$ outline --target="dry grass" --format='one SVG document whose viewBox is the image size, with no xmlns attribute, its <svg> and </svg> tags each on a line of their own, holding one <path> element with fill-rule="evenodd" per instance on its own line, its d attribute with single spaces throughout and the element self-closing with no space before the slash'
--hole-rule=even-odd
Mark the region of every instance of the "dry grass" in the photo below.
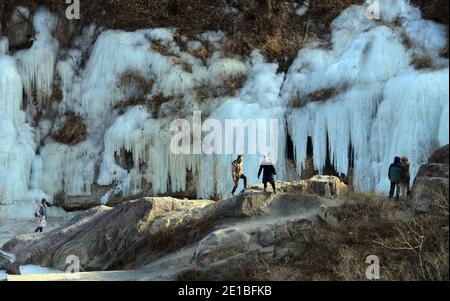
<svg viewBox="0 0 450 301">
<path fill-rule="evenodd" d="M 437 67 L 434 63 L 432 58 L 428 56 L 417 56 L 419 57 L 414 57 L 412 63 L 416 70 L 425 70 L 429 69 L 433 70 L 437 68 Z"/>
<path fill-rule="evenodd" d="M 337 209 L 335 214 L 340 222 L 339 227 L 332 229 L 324 224 L 317 229 L 316 241 L 311 246 L 306 259 L 299 259 L 301 269 L 298 278 L 303 280 L 307 279 L 312 280 L 310 275 L 321 275 L 329 280 L 366 280 L 365 273 L 367 266 L 365 259 L 370 255 L 377 255 L 381 261 L 381 280 L 448 280 L 448 200 L 441 196 L 436 197 L 432 211 L 422 216 L 415 216 L 408 209 L 410 205 L 407 200 L 397 203 L 378 196 L 362 195 L 354 195 L 344 207 Z M 323 262 L 329 263 L 324 266 Z"/>
<path fill-rule="evenodd" d="M 119 86 L 123 88 L 134 86 L 144 95 L 149 93 L 152 89 L 154 83 L 155 82 L 146 80 L 138 71 L 133 70 L 129 70 L 120 76 L 119 81 Z"/>
<path fill-rule="evenodd" d="M 201 87 L 197 89 L 197 98 L 202 101 L 212 98 L 227 96 L 234 96 L 243 86 L 247 78 L 244 74 L 240 76 L 227 78 L 222 81 L 219 86 L 212 87 L 206 85 Z"/>
<path fill-rule="evenodd" d="M 123 89 L 132 89 L 135 95 L 129 99 L 123 101 L 115 105 L 114 109 L 120 115 L 124 114 L 129 107 L 139 105 L 145 105 L 152 114 L 156 117 L 159 107 L 164 103 L 172 100 L 172 97 L 165 97 L 161 94 L 157 94 L 150 99 L 147 99 L 147 95 L 151 92 L 154 82 L 151 80 L 146 80 L 140 73 L 136 71 L 131 70 L 123 74 L 122 74 L 118 82 L 118 86 Z"/>
<path fill-rule="evenodd" d="M 196 57 L 202 59 L 203 62 L 207 62 L 206 61 L 211 55 L 211 50 L 206 47 L 202 47 L 198 49 L 192 54 Z"/>
<path fill-rule="evenodd" d="M 159 53 L 164 56 L 170 56 L 171 54 L 171 53 L 168 47 L 164 45 L 158 41 L 152 41 L 151 47 L 152 49 L 153 50 Z"/>
</svg>

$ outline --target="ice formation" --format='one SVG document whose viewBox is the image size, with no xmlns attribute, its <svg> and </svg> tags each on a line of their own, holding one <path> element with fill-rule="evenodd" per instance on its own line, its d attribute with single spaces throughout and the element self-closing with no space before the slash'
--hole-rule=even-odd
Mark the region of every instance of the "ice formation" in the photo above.
<svg viewBox="0 0 450 301">
<path fill-rule="evenodd" d="M 243 150 L 223 132 L 220 141 L 207 145 L 215 129 L 222 131 L 228 119 L 253 120 L 266 125 L 265 131 L 256 128 L 256 139 L 263 148 L 244 156 L 246 173 L 251 184 L 259 182 L 256 174 L 261 157 L 266 154 L 276 161 L 279 180 L 288 180 L 299 176 L 306 162 L 308 138 L 312 140 L 314 168 L 322 173 L 329 159 L 337 173 L 347 174 L 352 163 L 356 187 L 365 190 L 385 191 L 388 187 L 386 170 L 395 155 L 407 155 L 411 159 L 412 177 L 433 149 L 449 142 L 448 110 L 448 59 L 439 56 L 447 42 L 448 30 L 445 26 L 422 19 L 420 11 L 404 1 L 382 1 L 381 22 L 366 17 L 366 6 L 354 5 L 345 10 L 332 22 L 330 41 L 312 40 L 302 49 L 286 74 L 278 72 L 278 64 L 268 62 L 256 49 L 249 58 L 226 57 L 221 50 L 226 33 L 210 31 L 199 35 L 196 39 L 180 38 L 188 47 L 181 47 L 174 37 L 176 30 L 160 28 L 128 32 L 99 28 L 93 24 L 86 27 L 67 49 L 61 49 L 54 33 L 59 22 L 53 14 L 42 8 L 32 17 L 35 35 L 32 48 L 10 53 L 7 37 L 0 37 L 0 202 L 0 215 L 29 216 L 33 210 L 12 210 L 13 206 L 28 208 L 31 201 L 46 197 L 51 201 L 62 192 L 65 197 L 93 197 L 106 204 L 113 195 L 161 194 L 184 191 L 189 188 L 188 175 L 193 177 L 199 197 L 228 196 L 231 189 L 231 161 Z M 191 138 L 207 139 L 206 145 L 200 144 L 200 150 L 221 149 L 225 154 L 206 154 L 194 149 L 192 154 L 174 154 L 170 148 L 173 135 L 170 129 L 173 120 L 185 119 L 193 133 Z M 53 134 L 64 129 L 64 115 L 69 111 L 81 117 L 87 128 L 87 139 L 74 145 L 60 144 L 53 139 Z M 287 155 L 288 133 L 293 142 L 296 170 L 291 170 Z M 418 70 L 414 67 L 414 58 L 429 58 L 434 68 Z M 193 128 L 194 111 L 201 111 L 203 124 L 199 138 Z M 225 95 L 213 91 L 224 91 L 227 84 L 243 80 L 243 86 Z M 194 54 L 205 46 L 209 42 L 210 57 L 204 59 Z M 54 91 L 56 77 L 62 94 L 57 101 L 49 101 Z M 242 134 L 248 145 L 251 138 L 249 126 Z M 296 13 L 308 15 L 308 7 L 305 2 Z M 137 83 L 126 79 L 128 75 L 148 86 L 146 91 Z M 38 112 L 46 110 L 52 111 L 34 123 Z M 96 195 L 92 185 L 104 187 L 102 195 Z M 272 120 L 277 120 L 276 127 L 269 128 Z"/>
<path fill-rule="evenodd" d="M 34 143 L 32 129 L 25 121 L 25 113 L 21 110 L 23 85 L 22 80 L 17 69 L 16 61 L 12 58 L 4 55 L 0 55 L 0 130 L 1 134 L 0 153 L 0 200 L 1 204 L 11 204 L 17 200 L 24 200 L 28 198 L 28 183 L 36 147 Z"/>
<path fill-rule="evenodd" d="M 32 47 L 29 49 L 19 51 L 14 55 L 18 60 L 18 64 L 28 102 L 31 106 L 35 100 L 35 106 L 39 107 L 51 96 L 53 88 L 54 72 L 59 45 L 58 41 L 53 37 L 58 21 L 54 15 L 43 9 L 39 9 L 36 13 L 33 19 L 33 26 L 35 33 L 34 41 Z"/>
<path fill-rule="evenodd" d="M 411 159 L 413 178 L 433 147 L 446 144 L 448 140 L 448 100 L 448 61 L 436 60 L 436 64 L 441 65 L 438 70 L 415 70 L 411 63 L 414 55 L 427 53 L 432 61 L 444 48 L 448 33 L 440 25 L 420 19 L 420 11 L 401 1 L 383 2 L 382 19 L 389 22 L 400 17 L 402 26 L 391 28 L 364 17 L 364 7 L 352 6 L 342 13 L 332 24 L 332 50 L 319 49 L 313 44 L 300 51 L 288 74 L 283 87 L 283 98 L 290 99 L 297 97 L 304 100 L 304 106 L 292 110 L 289 126 L 295 147 L 296 162 L 298 170 L 302 168 L 306 157 L 307 137 L 312 137 L 314 165 L 321 172 L 325 166 L 327 154 L 338 173 L 347 174 L 349 166 L 349 150 L 353 152 L 355 183 L 359 189 L 385 191 L 388 187 L 386 170 L 395 155 L 407 155 Z M 408 35 L 415 43 L 415 49 L 405 48 L 402 39 L 402 35 Z M 328 91 L 331 95 L 324 101 L 318 101 L 314 95 L 322 91 Z M 427 31 L 427 37 L 422 36 Z"/>
</svg>

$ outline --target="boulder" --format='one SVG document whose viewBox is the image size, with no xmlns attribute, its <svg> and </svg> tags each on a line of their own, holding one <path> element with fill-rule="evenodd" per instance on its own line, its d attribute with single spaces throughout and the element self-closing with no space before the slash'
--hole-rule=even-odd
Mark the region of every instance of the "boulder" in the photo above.
<svg viewBox="0 0 450 301">
<path fill-rule="evenodd" d="M 349 190 L 347 185 L 341 181 L 338 177 L 332 176 L 314 176 L 308 180 L 304 180 L 289 182 L 277 182 L 277 189 L 279 192 L 290 193 L 299 193 L 316 195 L 328 198 L 340 197 L 348 195 Z M 258 185 L 253 187 L 254 188 L 262 189 L 262 185 Z"/>
<path fill-rule="evenodd" d="M 313 194 L 317 194 L 321 196 L 328 197 L 340 197 L 348 195 L 348 186 L 341 181 L 338 177 L 330 176 L 315 176 L 307 181 L 309 188 L 309 193 Z"/>
<path fill-rule="evenodd" d="M 15 255 L 1 251 L 0 252 L 0 266 L 3 266 L 7 273 L 9 274 L 16 275 L 20 273 L 20 268 L 16 261 Z"/>
<path fill-rule="evenodd" d="M 237 229 L 226 229 L 222 230 L 219 230 L 212 233 L 202 240 L 199 244 L 196 252 L 195 259 L 196 263 L 201 266 L 206 266 L 238 254 L 247 252 L 250 247 L 250 236 L 247 234 Z"/>
<path fill-rule="evenodd" d="M 339 225 L 339 221 L 337 217 L 336 217 L 330 209 L 330 208 L 324 205 L 322 205 L 319 209 L 318 216 L 322 221 L 332 228 L 337 228 Z"/>
<path fill-rule="evenodd" d="M 447 145 L 434 152 L 432 155 L 429 160 L 429 164 L 430 163 L 447 164 L 448 166 L 449 162 L 449 145 Z"/>
<path fill-rule="evenodd" d="M 32 28 L 31 17 L 30 13 L 28 9 L 22 6 L 17 6 L 13 12 L 9 20 L 6 24 L 6 36 L 8 37 L 10 48 L 23 48 L 27 47 L 30 42 L 30 39 L 32 35 Z"/>
<path fill-rule="evenodd" d="M 417 175 L 412 188 L 412 196 L 413 208 L 418 212 L 427 212 L 430 208 L 431 204 L 438 198 L 443 198 L 448 199 L 449 185 L 449 147 L 448 145 L 436 151 L 430 158 L 429 163 L 422 166 Z"/>
<path fill-rule="evenodd" d="M 66 259 L 70 254 L 79 257 L 82 271 L 101 270 L 120 268 L 135 261 L 137 253 L 148 255 L 153 251 L 149 245 L 151 237 L 148 235 L 152 224 L 156 219 L 165 213 L 174 211 L 184 206 L 190 206 L 186 202 L 170 198 L 147 198 L 125 203 L 113 208 L 102 206 L 91 209 L 77 216 L 61 227 L 46 234 L 19 235 L 4 245 L 2 250 L 16 255 L 19 265 L 34 264 L 65 270 L 66 264 Z"/>
</svg>

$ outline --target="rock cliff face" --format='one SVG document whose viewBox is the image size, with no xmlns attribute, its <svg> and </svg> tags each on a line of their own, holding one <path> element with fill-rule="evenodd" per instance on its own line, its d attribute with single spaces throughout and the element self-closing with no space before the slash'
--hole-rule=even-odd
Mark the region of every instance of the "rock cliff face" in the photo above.
<svg viewBox="0 0 450 301">
<path fill-rule="evenodd" d="M 436 151 L 430 158 L 428 164 L 422 166 L 419 171 L 414 183 L 412 190 L 413 197 L 414 209 L 420 212 L 426 212 L 437 196 L 442 196 L 447 200 L 449 196 L 449 145 L 448 145 Z"/>
</svg>

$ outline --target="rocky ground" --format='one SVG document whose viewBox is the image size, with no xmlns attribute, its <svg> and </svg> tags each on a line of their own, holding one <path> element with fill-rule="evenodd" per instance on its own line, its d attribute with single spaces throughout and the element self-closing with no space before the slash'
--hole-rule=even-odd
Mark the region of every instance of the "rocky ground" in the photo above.
<svg viewBox="0 0 450 301">
<path fill-rule="evenodd" d="M 208 200 L 182 200 L 168 197 L 158 198 L 145 198 L 120 204 L 115 207 L 100 206 L 81 213 L 62 226 L 47 233 L 19 235 L 5 244 L 0 250 L 17 255 L 14 265 L 0 257 L 0 270 L 6 269 L 12 274 L 17 273 L 19 266 L 31 264 L 66 270 L 68 256 L 75 255 L 80 259 L 81 273 L 70 279 L 66 274 L 38 276 L 9 276 L 8 280 L 359 280 L 364 279 L 366 266 L 365 259 L 368 255 L 377 254 L 386 262 L 383 266 L 383 275 L 386 280 L 448 280 L 448 146 L 437 152 L 423 168 L 414 184 L 412 200 L 405 198 L 398 203 L 380 196 L 351 194 L 345 185 L 334 177 L 316 177 L 306 181 L 278 183 L 279 193 L 264 192 L 261 186 L 255 186 L 233 198 L 216 202 Z"/>
</svg>

